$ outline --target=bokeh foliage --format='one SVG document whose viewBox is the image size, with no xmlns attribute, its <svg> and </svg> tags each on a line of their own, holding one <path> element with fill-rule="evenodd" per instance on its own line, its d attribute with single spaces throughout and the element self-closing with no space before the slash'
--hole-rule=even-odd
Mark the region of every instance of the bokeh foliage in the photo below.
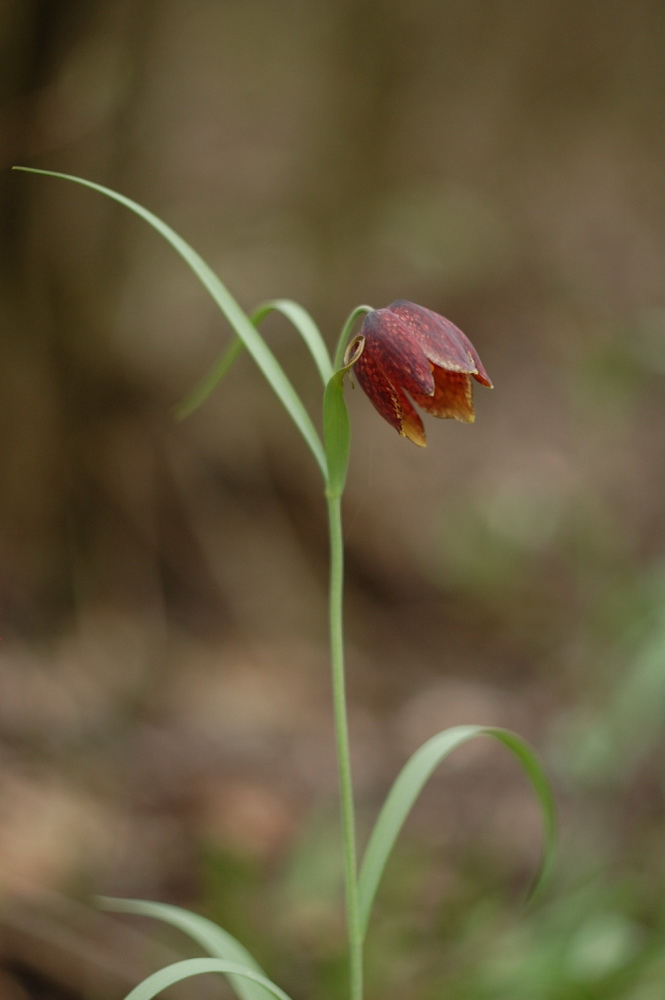
<svg viewBox="0 0 665 1000">
<path fill-rule="evenodd" d="M 432 426 L 424 455 L 397 439 L 349 389 L 354 435 L 347 510 L 349 652 L 358 792 L 368 820 L 398 767 L 417 744 L 446 724 L 485 723 L 515 727 L 540 748 L 557 783 L 562 807 L 561 869 L 546 898 L 523 905 L 538 850 L 537 816 L 517 772 L 491 752 L 471 751 L 423 800 L 393 870 L 368 947 L 375 996 L 651 1000 L 662 996 L 663 715 L 665 707 L 663 427 L 665 354 L 664 13 L 659 2 L 404 2 L 400 0 L 192 0 L 5 0 L 1 21 L 4 160 L 74 172 L 121 190 L 162 215 L 212 263 L 245 308 L 279 295 L 301 300 L 333 340 L 352 306 L 408 297 L 448 316 L 472 337 L 498 389 L 478 398 L 475 427 Z M 131 934 L 64 901 L 96 892 L 171 899 L 206 911 L 247 942 L 290 993 L 337 998 L 343 936 L 331 897 L 338 878 L 325 642 L 326 543 L 319 481 L 299 441 L 246 357 L 207 407 L 178 426 L 170 412 L 217 355 L 228 333 L 182 264 L 122 210 L 77 190 L 9 173 L 0 173 L 3 469 L 0 522 L 2 845 L 3 996 L 115 996 L 161 960 L 146 943 L 153 929 L 133 924 Z M 319 391 L 299 342 L 273 317 L 270 342 L 316 411 Z"/>
</svg>

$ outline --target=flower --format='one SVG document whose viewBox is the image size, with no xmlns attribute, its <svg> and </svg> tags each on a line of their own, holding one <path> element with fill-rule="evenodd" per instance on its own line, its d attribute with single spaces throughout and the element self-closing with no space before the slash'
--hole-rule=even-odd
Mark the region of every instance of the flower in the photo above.
<svg viewBox="0 0 665 1000">
<path fill-rule="evenodd" d="M 359 344 L 363 344 L 353 369 L 359 383 L 380 415 L 402 435 L 423 448 L 427 443 L 422 421 L 411 401 L 424 410 L 439 418 L 452 418 L 465 422 L 474 422 L 471 378 L 490 388 L 492 384 L 473 345 L 459 329 L 441 315 L 408 301 L 398 300 L 385 308 L 369 312 L 365 317 L 358 336 L 349 346 L 347 356 L 358 354 Z"/>
</svg>

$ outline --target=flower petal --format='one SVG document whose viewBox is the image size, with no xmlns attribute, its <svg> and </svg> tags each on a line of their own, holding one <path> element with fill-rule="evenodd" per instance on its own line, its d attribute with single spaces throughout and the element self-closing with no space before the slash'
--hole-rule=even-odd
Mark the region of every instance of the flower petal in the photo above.
<svg viewBox="0 0 665 1000">
<path fill-rule="evenodd" d="M 401 432 L 402 422 L 401 409 L 398 395 L 393 386 L 380 369 L 367 360 L 366 356 L 367 350 L 367 342 L 363 353 L 356 363 L 353 370 L 360 385 L 380 415 L 397 430 Z"/>
<path fill-rule="evenodd" d="M 468 423 L 474 422 L 475 418 L 472 395 L 472 385 L 469 374 L 450 371 L 435 366 L 434 370 L 435 390 L 434 395 L 413 395 L 414 400 L 418 406 L 435 416 L 441 418 L 451 418 Z"/>
<path fill-rule="evenodd" d="M 364 319 L 358 338 L 364 344 L 353 365 L 361 386 L 379 413 L 401 434 L 422 447 L 426 444 L 424 427 L 415 405 L 436 417 L 452 418 L 469 423 L 474 421 L 473 395 L 471 378 L 491 388 L 491 382 L 474 347 L 461 330 L 442 316 L 406 300 L 398 300 L 385 308 L 369 312 Z"/>
<path fill-rule="evenodd" d="M 447 370 L 467 373 L 486 386 L 491 387 L 491 382 L 474 347 L 462 331 L 444 317 L 426 308 L 404 300 L 397 300 L 381 312 L 388 311 L 398 316 L 404 326 L 409 329 L 411 337 L 420 342 L 429 360 L 439 367 Z"/>
<path fill-rule="evenodd" d="M 379 414 L 403 436 L 420 446 L 425 446 L 426 440 L 422 421 L 409 400 L 399 387 L 395 387 L 379 368 L 367 363 L 366 353 L 367 344 L 363 353 L 356 363 L 353 370 L 360 385 Z"/>
<path fill-rule="evenodd" d="M 399 392 L 402 409 L 402 427 L 400 431 L 400 435 L 406 437 L 413 443 L 421 447 L 426 447 L 426 437 L 423 422 L 408 398 L 403 394 Z M 430 399 L 432 397 L 426 396 L 422 398 Z"/>
<path fill-rule="evenodd" d="M 365 338 L 365 347 L 360 360 L 370 376 L 373 371 L 381 371 L 394 386 L 400 386 L 409 392 L 432 394 L 434 390 L 434 381 L 429 362 L 422 344 L 409 325 L 404 323 L 400 317 L 388 309 L 380 309 L 367 314 L 363 322 L 360 332 Z"/>
</svg>

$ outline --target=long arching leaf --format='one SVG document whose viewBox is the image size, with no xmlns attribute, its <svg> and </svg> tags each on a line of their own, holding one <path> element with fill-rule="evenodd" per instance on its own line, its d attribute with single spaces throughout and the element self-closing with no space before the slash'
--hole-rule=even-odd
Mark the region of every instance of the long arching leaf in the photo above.
<svg viewBox="0 0 665 1000">
<path fill-rule="evenodd" d="M 139 900 L 98 897 L 99 904 L 107 910 L 156 918 L 177 928 L 187 935 L 212 957 L 234 962 L 260 975 L 265 975 L 264 971 L 248 950 L 230 934 L 210 920 L 192 912 L 173 905 L 157 902 Z M 248 979 L 239 979 L 235 984 L 235 989 L 241 1000 L 265 1000 L 266 992 L 263 987 Z"/>
<path fill-rule="evenodd" d="M 260 324 L 264 318 L 272 312 L 278 312 L 288 319 L 298 332 L 309 350 L 319 372 L 322 381 L 325 386 L 333 372 L 332 362 L 325 342 L 318 327 L 309 313 L 297 302 L 287 299 L 274 299 L 266 302 L 257 307 L 252 314 L 252 322 L 256 325 Z"/>
<path fill-rule="evenodd" d="M 269 979 L 237 963 L 214 958 L 199 958 L 181 961 L 168 966 L 149 976 L 127 994 L 125 1000 L 150 1000 L 169 987 L 187 978 L 208 973 L 220 973 L 225 975 L 237 994 L 241 996 L 236 985 L 240 979 L 246 979 L 258 985 L 264 990 L 263 999 L 267 996 L 282 1000 L 290 1000 L 289 996 Z"/>
<path fill-rule="evenodd" d="M 298 428 L 309 447 L 325 478 L 327 474 L 327 466 L 322 444 L 315 427 L 301 401 L 279 363 L 248 317 L 215 273 L 189 244 L 157 216 L 136 202 L 113 190 L 85 179 L 59 172 L 23 167 L 13 167 L 17 170 L 68 180 L 96 191 L 123 205 L 142 218 L 170 243 L 197 276 L 248 350 Z"/>
<path fill-rule="evenodd" d="M 381 810 L 367 845 L 359 877 L 359 899 L 361 926 L 365 935 L 377 888 L 386 864 L 401 829 L 422 789 L 438 765 L 455 749 L 470 740 L 482 736 L 490 736 L 506 746 L 519 760 L 531 784 L 541 809 L 544 827 L 544 848 L 540 882 L 552 862 L 555 838 L 555 806 L 549 782 L 534 752 L 520 737 L 502 728 L 466 725 L 446 729 L 430 739 L 415 752 L 398 775 Z"/>
<path fill-rule="evenodd" d="M 228 372 L 244 348 L 244 342 L 238 337 L 234 337 L 231 343 L 219 356 L 212 367 L 200 381 L 174 409 L 174 414 L 177 420 L 183 420 L 194 412 L 204 403 Z"/>
<path fill-rule="evenodd" d="M 262 304 L 251 314 L 250 319 L 253 325 L 258 327 L 264 318 L 272 312 L 279 312 L 288 319 L 299 333 L 310 352 L 325 385 L 332 374 L 332 367 L 327 348 L 320 332 L 311 316 L 296 302 L 289 300 L 274 300 Z M 176 419 L 184 419 L 201 406 L 228 372 L 244 347 L 243 341 L 236 337 L 226 350 L 221 353 L 211 369 L 175 409 Z"/>
</svg>

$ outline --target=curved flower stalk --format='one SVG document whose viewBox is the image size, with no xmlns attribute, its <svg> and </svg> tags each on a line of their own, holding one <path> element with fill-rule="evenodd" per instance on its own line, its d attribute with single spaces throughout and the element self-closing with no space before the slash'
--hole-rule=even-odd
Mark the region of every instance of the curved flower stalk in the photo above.
<svg viewBox="0 0 665 1000">
<path fill-rule="evenodd" d="M 545 832 L 545 865 L 551 864 L 554 839 L 554 808 L 550 787 L 533 751 L 515 734 L 487 726 L 464 726 L 442 731 L 419 748 L 398 775 L 371 834 L 359 873 L 357 861 L 354 802 L 345 687 L 343 614 L 343 546 L 341 504 L 349 462 L 350 428 L 344 393 L 344 377 L 352 370 L 378 412 L 403 436 L 422 447 L 426 443 L 424 427 L 416 406 L 436 417 L 473 422 L 472 379 L 491 388 L 491 382 L 471 342 L 449 320 L 421 306 L 400 299 L 382 310 L 360 305 L 347 317 L 333 359 L 315 322 L 298 304 L 285 300 L 269 301 L 248 316 L 205 262 L 177 233 L 146 209 L 115 191 L 70 175 L 26 168 L 15 168 L 75 181 L 120 203 L 148 222 L 182 257 L 213 298 L 237 336 L 209 374 L 179 408 L 180 417 L 194 411 L 227 373 L 243 346 L 248 350 L 299 430 L 323 476 L 328 511 L 330 548 L 329 621 L 333 708 L 338 764 L 347 916 L 350 1000 L 363 1000 L 363 943 L 374 897 L 393 846 L 413 804 L 432 772 L 458 745 L 478 736 L 492 736 L 515 754 L 532 786 L 541 809 Z M 247 949 L 229 933 L 184 910 L 162 904 L 123 900 L 103 902 L 108 909 L 156 917 L 181 929 L 208 952 L 209 958 L 183 961 L 150 976 L 129 993 L 127 1000 L 150 1000 L 168 986 L 192 975 L 222 973 L 240 1000 L 289 999 L 284 992 L 268 978 Z M 321 434 L 258 329 L 263 317 L 276 310 L 292 323 L 310 353 L 324 390 Z M 364 315 L 358 335 L 351 337 L 355 324 Z"/>
</svg>

